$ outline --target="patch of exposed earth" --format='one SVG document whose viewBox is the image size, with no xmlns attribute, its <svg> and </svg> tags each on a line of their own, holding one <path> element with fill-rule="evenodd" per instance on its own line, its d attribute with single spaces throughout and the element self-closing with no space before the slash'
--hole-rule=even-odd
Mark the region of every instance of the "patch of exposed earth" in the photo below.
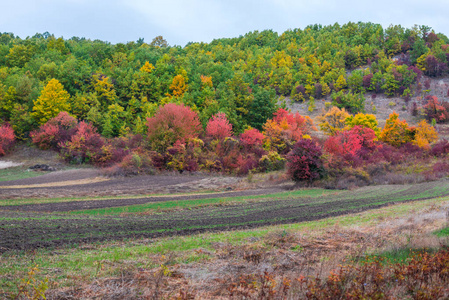
<svg viewBox="0 0 449 300">
<path fill-rule="evenodd" d="M 0 199 L 7 199 L 51 197 L 71 197 L 94 196 L 135 195 L 161 193 L 181 193 L 205 190 L 220 190 L 233 189 L 238 185 L 242 178 L 222 176 L 189 175 L 189 174 L 146 175 L 131 177 L 103 177 L 98 169 L 75 169 L 48 173 L 38 177 L 0 182 Z"/>
</svg>

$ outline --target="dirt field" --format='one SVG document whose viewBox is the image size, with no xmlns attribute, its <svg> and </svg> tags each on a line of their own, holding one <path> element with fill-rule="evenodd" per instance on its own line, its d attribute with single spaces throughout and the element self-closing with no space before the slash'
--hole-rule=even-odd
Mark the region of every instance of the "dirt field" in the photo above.
<svg viewBox="0 0 449 300">
<path fill-rule="evenodd" d="M 153 197 L 133 199 L 93 200 L 41 204 L 4 206 L 0 207 L 0 252 L 16 249 L 24 250 L 45 247 L 55 247 L 77 243 L 110 240 L 121 240 L 129 238 L 151 238 L 170 235 L 187 235 L 208 231 L 244 229 L 267 225 L 308 221 L 367 210 L 398 202 L 426 199 L 449 195 L 449 186 L 446 181 L 423 183 L 425 184 L 366 187 L 360 189 L 315 197 L 290 197 L 278 199 L 274 196 L 253 200 L 251 195 L 267 194 L 279 192 L 279 189 L 255 190 L 205 195 Z M 246 196 L 247 200 L 237 203 L 226 203 L 197 207 L 193 209 L 181 209 L 152 213 L 112 215 L 98 213 L 90 214 L 88 209 L 117 207 L 156 202 L 188 200 L 232 196 Z M 82 211 L 80 214 L 73 215 L 77 211 Z"/>
</svg>

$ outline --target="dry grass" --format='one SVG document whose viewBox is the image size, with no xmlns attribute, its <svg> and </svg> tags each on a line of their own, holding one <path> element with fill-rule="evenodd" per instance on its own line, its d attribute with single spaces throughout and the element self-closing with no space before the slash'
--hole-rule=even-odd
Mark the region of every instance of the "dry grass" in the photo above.
<svg viewBox="0 0 449 300">
<path fill-rule="evenodd" d="M 272 231 L 260 238 L 249 238 L 241 245 L 217 242 L 212 244 L 212 249 L 198 248 L 181 252 L 175 252 L 164 255 L 148 255 L 148 268 L 133 268 L 133 261 L 128 262 L 117 276 L 101 276 L 92 282 L 77 281 L 76 287 L 54 289 L 48 293 L 49 298 L 77 298 L 82 296 L 87 299 L 229 299 L 231 294 L 244 293 L 248 279 L 257 282 L 260 293 L 264 293 L 260 284 L 278 284 L 274 289 L 278 296 L 286 294 L 286 298 L 252 296 L 247 299 L 294 299 L 296 282 L 294 278 L 311 278 L 317 276 L 323 279 L 340 265 L 371 254 L 403 248 L 427 248 L 437 247 L 449 243 L 447 239 L 439 239 L 431 233 L 447 224 L 447 213 L 449 206 L 447 202 L 431 202 L 422 209 L 412 210 L 402 216 L 389 213 L 382 214 L 376 213 L 379 217 L 368 224 L 341 225 L 338 221 L 331 226 L 318 228 L 306 227 L 300 230 L 282 229 Z M 106 269 L 113 268 L 114 262 L 103 262 L 104 274 L 110 274 Z M 290 280 L 288 286 L 293 290 L 281 292 L 284 280 Z M 392 209 L 387 207 L 379 210 L 387 212 Z M 371 214 L 376 211 L 369 211 L 357 215 Z"/>
</svg>

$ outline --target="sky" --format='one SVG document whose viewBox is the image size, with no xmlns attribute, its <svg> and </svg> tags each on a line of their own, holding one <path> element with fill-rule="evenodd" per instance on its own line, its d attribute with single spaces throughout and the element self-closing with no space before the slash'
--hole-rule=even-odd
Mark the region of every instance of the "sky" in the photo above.
<svg viewBox="0 0 449 300">
<path fill-rule="evenodd" d="M 429 26 L 435 30 L 449 36 L 449 0 L 394 0 L 360 1 L 341 0 L 337 1 L 327 0 L 164 0 L 38 0 L 2 0 L 0 12 L 0 32 L 11 32 L 23 38 L 39 33 L 49 32 L 57 37 L 68 39 L 74 36 L 87 38 L 92 40 L 97 39 L 114 43 L 124 43 L 144 38 L 145 42 L 150 43 L 154 37 L 162 35 L 169 44 L 184 46 L 189 42 L 210 42 L 214 39 L 237 37 L 251 31 L 271 29 L 280 33 L 290 29 L 303 28 L 311 24 L 331 25 L 337 22 L 341 25 L 350 22 L 366 22 L 379 23 L 385 28 L 392 24 L 409 28 L 416 24 Z"/>
</svg>

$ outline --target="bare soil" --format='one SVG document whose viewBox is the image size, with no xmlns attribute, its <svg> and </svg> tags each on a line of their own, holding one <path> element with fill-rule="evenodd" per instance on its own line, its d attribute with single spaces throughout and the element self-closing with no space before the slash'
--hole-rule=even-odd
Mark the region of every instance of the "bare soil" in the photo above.
<svg viewBox="0 0 449 300">
<path fill-rule="evenodd" d="M 118 216 L 97 216 L 61 214 L 60 211 L 89 209 L 96 207 L 111 207 L 156 201 L 161 198 L 130 199 L 95 201 L 80 201 L 76 202 L 0 207 L 0 253 L 14 249 L 29 250 L 44 247 L 60 247 L 76 243 L 86 243 L 109 240 L 120 240 L 134 238 L 151 238 L 174 235 L 188 235 L 209 231 L 220 231 L 252 228 L 261 226 L 308 221 L 368 210 L 399 202 L 432 198 L 449 194 L 446 181 L 400 186 L 368 187 L 331 196 L 328 195 L 314 198 L 296 197 L 284 199 L 266 199 L 262 201 L 250 201 L 234 204 L 209 206 L 193 209 L 188 209 L 142 215 L 138 214 Z M 239 192 L 215 196 L 230 196 L 269 192 L 270 191 L 255 191 Z M 208 196 L 190 196 L 185 199 L 200 199 Z M 421 194 L 427 190 L 429 194 Z"/>
</svg>

